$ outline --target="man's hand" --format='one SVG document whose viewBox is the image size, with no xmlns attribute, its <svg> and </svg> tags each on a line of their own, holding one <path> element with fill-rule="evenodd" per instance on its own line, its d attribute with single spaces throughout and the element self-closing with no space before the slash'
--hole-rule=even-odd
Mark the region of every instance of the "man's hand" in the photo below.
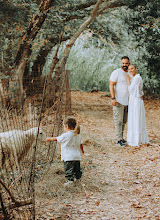
<svg viewBox="0 0 160 220">
<path fill-rule="evenodd" d="M 117 105 L 117 103 L 116 99 L 113 99 L 112 101 L 112 105 L 115 106 Z"/>
<path fill-rule="evenodd" d="M 112 100 L 112 105 L 115 106 L 117 105 L 117 102 L 115 98 L 115 89 L 114 88 L 116 84 L 116 82 L 110 81 L 109 87 Z M 114 98 L 114 99 L 113 100 L 113 98 Z"/>
</svg>

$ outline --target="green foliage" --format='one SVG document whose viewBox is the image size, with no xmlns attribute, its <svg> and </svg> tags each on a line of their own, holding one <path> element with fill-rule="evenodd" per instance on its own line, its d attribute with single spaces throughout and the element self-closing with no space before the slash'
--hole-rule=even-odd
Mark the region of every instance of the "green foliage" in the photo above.
<svg viewBox="0 0 160 220">
<path fill-rule="evenodd" d="M 107 90 L 109 77 L 110 72 L 112 68 L 112 66 L 107 68 L 107 64 L 106 62 L 107 56 L 106 52 L 107 52 L 104 48 L 102 49 L 92 46 L 88 48 L 84 48 L 85 42 L 83 39 L 78 39 L 75 45 L 71 51 L 71 53 L 67 62 L 66 68 L 70 70 L 71 84 L 72 88 L 76 89 L 80 89 L 86 91 L 93 89 L 98 89 L 103 91 Z"/>
<path fill-rule="evenodd" d="M 109 80 L 111 72 L 117 68 L 120 68 L 121 57 L 125 55 L 131 57 L 132 62 L 136 63 L 135 62 L 139 53 L 139 50 L 133 50 L 133 43 L 131 40 L 129 43 L 125 40 L 128 39 L 128 35 L 125 34 L 124 37 L 123 47 L 122 48 L 118 45 L 113 44 L 109 43 L 102 39 L 95 38 L 96 35 L 93 36 L 92 32 L 87 32 L 82 35 L 77 40 L 72 48 L 66 65 L 66 69 L 70 71 L 71 87 L 74 89 L 79 89 L 84 91 L 88 91 L 93 89 L 97 89 L 103 91 L 109 91 Z M 49 71 L 50 65 L 55 52 L 55 47 L 52 51 L 48 56 L 46 60 L 46 63 L 43 70 L 43 74 L 47 74 Z M 66 43 L 65 42 L 60 49 L 59 56 L 59 60 L 63 53 Z M 140 68 L 138 61 L 138 68 Z"/>
<path fill-rule="evenodd" d="M 0 67 L 3 71 L 4 72 L 8 71 L 8 67 L 14 65 L 14 62 L 17 51 L 19 47 L 24 30 L 27 26 L 29 21 L 30 15 L 30 9 L 29 5 L 26 5 L 25 2 L 19 1 L 1 1 L 0 4 L 0 57 L 1 63 Z"/>
<path fill-rule="evenodd" d="M 160 32 L 160 0 L 120 0 L 127 6 L 120 8 L 108 9 L 105 13 L 96 18 L 85 33 L 77 40 L 71 51 L 66 68 L 70 70 L 72 88 L 86 90 L 90 90 L 95 88 L 101 90 L 108 90 L 109 77 L 113 70 L 120 67 L 120 60 L 123 55 L 129 56 L 132 63 L 136 63 L 138 67 L 138 71 L 143 77 L 145 88 L 150 92 L 155 92 L 160 91 L 160 83 L 159 76 L 160 64 L 159 60 L 160 54 L 160 40 L 159 36 Z M 63 32 L 63 40 L 65 41 L 71 38 L 80 25 L 86 20 L 90 13 L 93 5 L 83 8 L 83 4 L 93 2 L 93 0 L 83 0 L 79 1 L 75 0 L 54 0 L 52 6 L 47 12 L 47 17 L 36 37 L 31 43 L 31 54 L 29 58 L 26 58 L 29 68 L 30 73 L 32 73 L 32 67 L 41 64 L 41 70 L 45 66 L 43 71 L 44 75 L 48 73 L 50 64 L 52 60 L 56 45 L 59 39 L 60 33 Z M 37 0 L 29 1 L 31 0 L 0 0 L 0 58 L 4 73 L 8 71 L 8 66 L 14 66 L 15 57 L 21 43 L 23 35 L 31 19 L 38 11 L 38 7 L 41 1 Z M 66 43 L 64 43 L 59 54 L 59 58 L 62 56 L 63 50 Z M 47 58 L 41 56 L 46 55 L 51 52 Z"/>
<path fill-rule="evenodd" d="M 58 43 L 59 37 L 61 32 L 63 32 L 63 38 L 64 40 L 68 39 L 72 36 L 79 25 L 82 24 L 84 18 L 88 16 L 85 10 L 80 10 L 76 8 L 78 4 L 79 5 L 86 3 L 93 2 L 90 0 L 83 0 L 79 1 L 73 0 L 74 1 L 69 0 L 61 1 L 55 0 L 53 6 L 47 12 L 47 17 L 41 29 L 39 30 L 35 40 L 30 42 L 32 52 L 30 57 L 26 62 L 33 64 L 37 59 L 40 51 L 45 50 L 50 50 Z M 14 66 L 14 62 L 16 57 L 17 52 L 21 43 L 22 37 L 29 23 L 31 18 L 38 12 L 38 8 L 41 1 L 37 0 L 29 1 L 31 0 L 10 0 L 6 1 L 2 0 L 0 2 L 0 34 L 1 50 L 0 52 L 1 68 L 4 71 L 8 69 L 8 66 Z"/>
<path fill-rule="evenodd" d="M 109 91 L 109 82 L 110 76 L 113 70 L 120 68 L 121 57 L 125 55 L 130 57 L 132 63 L 136 63 L 138 67 L 139 73 L 142 67 L 143 69 L 143 77 L 146 72 L 141 63 L 137 61 L 138 53 L 139 55 L 139 50 L 133 50 L 133 43 L 131 40 L 128 44 L 128 48 L 126 48 L 124 43 L 122 48 L 118 45 L 111 45 L 97 39 L 96 38 L 96 45 L 94 37 L 92 40 L 89 37 L 88 47 L 86 47 L 87 42 L 87 38 L 85 35 L 76 41 L 74 46 L 71 51 L 67 64 L 66 68 L 70 70 L 71 84 L 72 88 L 79 89 L 87 91 L 89 90 L 96 89 L 103 91 Z M 126 36 L 125 40 L 128 39 L 128 36 Z"/>
<path fill-rule="evenodd" d="M 147 1 L 143 6 L 139 6 L 137 5 L 132 11 L 132 9 L 124 15 L 122 17 L 124 18 L 126 25 L 127 23 L 129 33 L 133 33 L 135 37 L 135 46 L 143 49 L 141 57 L 143 63 L 145 60 L 147 72 L 144 78 L 145 83 L 145 89 L 151 94 L 158 94 L 159 96 L 160 86 L 160 81 L 159 77 L 160 73 L 160 64 L 159 60 L 160 54 L 160 37 L 159 39 L 160 31 L 160 1 L 156 0 L 152 1 Z"/>
</svg>

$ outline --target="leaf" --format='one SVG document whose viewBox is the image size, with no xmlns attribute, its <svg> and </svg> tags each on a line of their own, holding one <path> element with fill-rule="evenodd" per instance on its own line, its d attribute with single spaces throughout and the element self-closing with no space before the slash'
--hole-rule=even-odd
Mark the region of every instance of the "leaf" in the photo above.
<svg viewBox="0 0 160 220">
<path fill-rule="evenodd" d="M 96 206 L 99 206 L 100 205 L 100 201 L 98 199 L 96 202 Z"/>
</svg>

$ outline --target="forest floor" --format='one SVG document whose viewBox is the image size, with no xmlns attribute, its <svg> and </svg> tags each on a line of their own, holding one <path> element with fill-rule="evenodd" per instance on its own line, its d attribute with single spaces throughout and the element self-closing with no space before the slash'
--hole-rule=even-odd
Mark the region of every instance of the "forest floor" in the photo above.
<svg viewBox="0 0 160 220">
<path fill-rule="evenodd" d="M 122 147 L 116 146 L 115 139 L 115 134 L 111 103 L 110 98 L 105 95 L 106 93 L 101 92 L 91 93 L 88 92 L 72 91 L 72 108 L 73 114 L 79 122 L 81 126 L 81 133 L 84 144 L 84 155 L 82 155 L 81 165 L 83 173 L 81 185 L 66 188 L 62 185 L 66 182 L 64 175 L 63 164 L 60 160 L 60 149 L 56 149 L 56 157 L 49 171 L 44 179 L 36 183 L 37 198 L 36 203 L 36 219 L 62 219 L 85 219 L 93 219 L 97 220 L 104 219 L 120 219 L 124 220 L 137 219 L 149 219 L 156 220 L 160 219 L 160 117 L 160 100 L 144 100 L 146 113 L 147 126 L 147 130 L 150 141 L 150 145 L 142 145 L 139 147 L 129 147 L 131 146 Z M 126 127 L 124 137 L 126 138 Z"/>
</svg>

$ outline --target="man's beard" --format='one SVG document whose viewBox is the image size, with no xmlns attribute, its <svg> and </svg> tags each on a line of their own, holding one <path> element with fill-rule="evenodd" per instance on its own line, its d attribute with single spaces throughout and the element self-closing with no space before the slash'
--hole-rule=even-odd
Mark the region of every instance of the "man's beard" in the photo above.
<svg viewBox="0 0 160 220">
<path fill-rule="evenodd" d="M 122 66 L 122 68 L 124 71 L 128 70 L 128 66 Z"/>
</svg>

